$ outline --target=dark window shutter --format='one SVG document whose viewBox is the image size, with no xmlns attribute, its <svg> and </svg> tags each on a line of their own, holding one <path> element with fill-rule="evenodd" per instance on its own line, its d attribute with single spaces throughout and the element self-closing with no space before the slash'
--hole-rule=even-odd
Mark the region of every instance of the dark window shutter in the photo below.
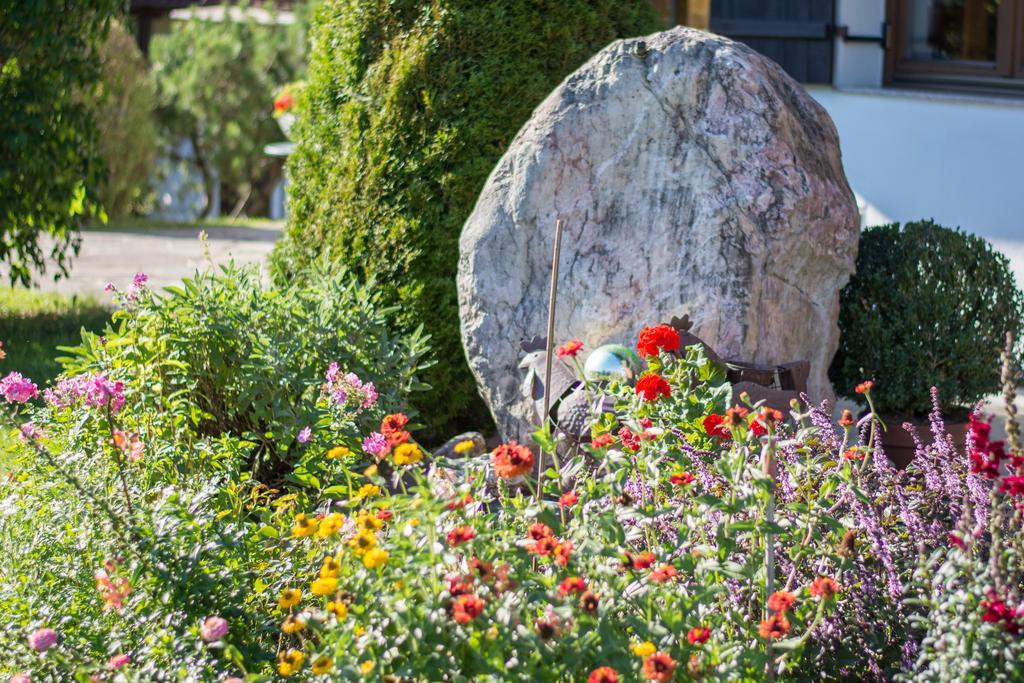
<svg viewBox="0 0 1024 683">
<path fill-rule="evenodd" d="M 780 64 L 793 78 L 802 83 L 832 83 L 834 4 L 833 0 L 711 0 L 710 30 L 744 43 Z"/>
</svg>

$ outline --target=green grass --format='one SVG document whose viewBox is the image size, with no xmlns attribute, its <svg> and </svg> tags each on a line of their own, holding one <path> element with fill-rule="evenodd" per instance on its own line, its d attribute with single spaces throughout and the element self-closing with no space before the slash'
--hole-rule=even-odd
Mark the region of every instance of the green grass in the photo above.
<svg viewBox="0 0 1024 683">
<path fill-rule="evenodd" d="M 56 359 L 59 354 L 57 346 L 77 345 L 81 338 L 80 332 L 83 328 L 93 332 L 102 331 L 112 312 L 92 296 L 79 296 L 69 297 L 59 294 L 12 288 L 0 288 L 0 338 L 7 356 L 0 363 L 0 371 L 4 375 L 15 370 L 30 378 L 43 388 L 61 371 Z"/>
</svg>

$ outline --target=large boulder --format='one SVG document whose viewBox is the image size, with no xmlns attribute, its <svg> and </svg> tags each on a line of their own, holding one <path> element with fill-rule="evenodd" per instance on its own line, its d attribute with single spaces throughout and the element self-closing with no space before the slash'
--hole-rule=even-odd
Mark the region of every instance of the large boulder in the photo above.
<svg viewBox="0 0 1024 683">
<path fill-rule="evenodd" d="M 813 398 L 832 398 L 826 372 L 838 344 L 838 293 L 854 269 L 858 236 L 858 210 L 843 171 L 837 133 L 827 113 L 775 63 L 737 42 L 682 27 L 646 37 L 614 42 L 569 76 L 535 111 L 490 176 L 461 235 L 458 286 L 463 339 L 470 367 L 505 439 L 527 435 L 533 407 L 521 390 L 520 340 L 544 333 L 555 219 L 566 221 L 558 290 L 556 341 L 579 337 L 590 347 L 611 341 L 631 341 L 640 327 L 688 313 L 695 329 L 721 356 L 771 364 L 806 358 L 812 366 L 808 389 Z"/>
</svg>

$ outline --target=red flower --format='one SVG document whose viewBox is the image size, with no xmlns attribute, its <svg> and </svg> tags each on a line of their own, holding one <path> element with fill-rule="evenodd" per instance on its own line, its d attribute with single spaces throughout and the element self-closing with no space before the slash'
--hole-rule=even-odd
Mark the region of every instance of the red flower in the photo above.
<svg viewBox="0 0 1024 683">
<path fill-rule="evenodd" d="M 481 560 L 474 556 L 470 561 L 470 566 L 472 570 L 476 572 L 483 581 L 488 582 L 494 578 L 495 573 L 493 563 Z"/>
<path fill-rule="evenodd" d="M 574 339 L 560 346 L 557 350 L 557 355 L 559 358 L 570 357 L 576 357 L 583 347 L 583 341 L 576 339 Z"/>
<path fill-rule="evenodd" d="M 579 501 L 578 495 L 572 490 L 564 493 L 560 496 L 558 503 L 560 507 L 567 508 L 571 507 Z"/>
<path fill-rule="evenodd" d="M 274 100 L 274 110 L 277 112 L 284 112 L 290 109 L 294 104 L 294 99 L 289 92 L 283 92 Z"/>
<path fill-rule="evenodd" d="M 464 525 L 455 528 L 448 533 L 447 540 L 450 545 L 455 546 L 473 539 L 476 535 L 472 526 Z"/>
<path fill-rule="evenodd" d="M 393 511 L 386 509 L 382 509 L 376 512 L 376 516 L 380 521 L 385 521 L 393 517 Z"/>
<path fill-rule="evenodd" d="M 660 324 L 643 328 L 639 334 L 637 347 L 639 354 L 643 357 L 658 355 L 660 351 L 675 352 L 680 348 L 680 339 L 678 331 L 669 325 Z"/>
<path fill-rule="evenodd" d="M 962 550 L 966 550 L 967 546 L 965 541 L 957 535 L 953 533 L 948 533 L 947 537 L 950 546 L 954 546 Z"/>
<path fill-rule="evenodd" d="M 678 575 L 678 572 L 674 566 L 668 564 L 664 564 L 651 571 L 650 576 L 651 581 L 659 583 L 666 582 L 674 578 Z"/>
<path fill-rule="evenodd" d="M 768 608 L 776 612 L 785 613 L 791 609 L 797 598 L 793 593 L 785 591 L 777 591 L 768 598 L 767 604 Z"/>
<path fill-rule="evenodd" d="M 588 589 L 585 580 L 581 577 L 576 576 L 567 578 L 562 581 L 559 587 L 559 592 L 564 596 L 575 593 L 583 593 Z"/>
<path fill-rule="evenodd" d="M 690 629 L 687 635 L 687 639 L 690 644 L 703 644 L 709 640 L 711 633 L 709 628 L 703 626 Z"/>
<path fill-rule="evenodd" d="M 855 392 L 859 394 L 868 394 L 874 388 L 875 384 L 873 380 L 868 380 L 856 385 Z"/>
<path fill-rule="evenodd" d="M 660 396 L 669 397 L 671 393 L 671 387 L 662 377 L 656 374 L 649 374 L 640 378 L 635 387 L 635 393 L 647 401 L 656 401 Z"/>
<path fill-rule="evenodd" d="M 839 592 L 840 588 L 838 583 L 833 578 L 822 576 L 818 576 L 812 583 L 808 590 L 811 596 L 823 598 L 830 598 Z"/>
<path fill-rule="evenodd" d="M 535 522 L 528 527 L 527 533 L 529 538 L 535 541 L 541 540 L 541 539 L 553 536 L 553 532 L 549 526 L 539 522 Z"/>
<path fill-rule="evenodd" d="M 623 445 L 627 450 L 636 451 L 640 449 L 640 439 L 629 428 L 624 426 L 619 430 L 618 434 L 619 438 Z"/>
<path fill-rule="evenodd" d="M 607 666 L 602 666 L 592 671 L 588 676 L 587 683 L 619 683 L 619 678 L 616 670 Z"/>
<path fill-rule="evenodd" d="M 672 659 L 670 655 L 664 652 L 658 651 L 646 658 L 643 665 L 643 674 L 646 679 L 665 683 L 672 679 L 676 666 L 676 662 Z"/>
<path fill-rule="evenodd" d="M 1014 497 L 1020 496 L 1024 496 L 1024 476 L 1016 475 L 1005 477 L 1000 484 L 999 491 Z"/>
<path fill-rule="evenodd" d="M 573 547 L 573 542 L 567 539 L 563 539 L 558 542 L 554 549 L 554 560 L 557 565 L 564 567 L 568 564 L 571 558 L 571 554 Z"/>
<path fill-rule="evenodd" d="M 637 571 L 647 569 L 655 562 L 655 556 L 649 552 L 644 552 L 634 555 L 627 552 L 626 555 L 626 561 L 628 565 L 632 570 Z"/>
<path fill-rule="evenodd" d="M 725 420 L 724 416 L 712 413 L 703 419 L 702 425 L 706 434 L 722 439 L 727 439 L 732 436 L 727 426 L 724 425 Z"/>
<path fill-rule="evenodd" d="M 387 438 L 389 445 L 394 447 L 403 443 L 409 440 L 410 436 L 409 432 L 404 429 L 409 422 L 409 418 L 403 413 L 385 415 L 380 426 L 380 433 Z"/>
<path fill-rule="evenodd" d="M 528 552 L 540 556 L 546 556 L 555 552 L 557 548 L 558 544 L 557 540 L 552 536 L 548 536 L 535 541 L 527 541 L 526 548 Z"/>
<path fill-rule="evenodd" d="M 856 447 L 852 447 L 847 449 L 843 454 L 844 459 L 851 460 L 859 460 L 864 459 L 865 453 Z"/>
<path fill-rule="evenodd" d="M 691 484 L 695 479 L 694 475 L 685 471 L 682 471 L 671 474 L 670 481 L 673 485 L 684 486 Z"/>
<path fill-rule="evenodd" d="M 513 478 L 528 473 L 533 467 L 533 455 L 529 448 L 512 442 L 500 445 L 492 451 L 492 460 L 495 474 L 502 478 Z"/>
<path fill-rule="evenodd" d="M 982 620 L 989 623 L 1001 624 L 1005 631 L 1014 634 L 1020 632 L 1022 624 L 1017 621 L 1017 613 L 1011 606 L 1007 605 L 1004 599 L 998 596 L 994 589 L 990 588 L 986 590 L 986 598 L 981 601 L 981 607 L 985 610 L 982 615 Z"/>
<path fill-rule="evenodd" d="M 580 601 L 581 608 L 586 612 L 592 614 L 596 612 L 599 605 L 599 596 L 591 591 L 589 590 L 582 594 Z"/>
<path fill-rule="evenodd" d="M 771 615 L 768 619 L 761 621 L 759 628 L 759 634 L 762 638 L 769 639 L 775 639 L 783 637 L 789 633 L 790 629 L 790 623 L 783 613 L 777 613 Z"/>
<path fill-rule="evenodd" d="M 463 507 L 473 502 L 472 494 L 467 493 L 462 499 L 458 499 L 451 501 L 447 503 L 447 509 L 452 510 L 458 509 Z"/>
<path fill-rule="evenodd" d="M 749 432 L 755 436 L 762 436 L 766 434 L 767 430 L 765 426 L 760 421 L 755 419 L 749 426 Z"/>
<path fill-rule="evenodd" d="M 470 622 L 482 612 L 484 608 L 484 602 L 477 596 L 470 594 L 463 594 L 456 597 L 453 607 L 453 617 L 456 622 L 461 624 L 465 624 Z"/>
<path fill-rule="evenodd" d="M 615 437 L 609 433 L 604 433 L 593 437 L 591 441 L 591 445 L 593 448 L 600 449 L 606 448 L 610 446 L 614 443 Z"/>
<path fill-rule="evenodd" d="M 471 577 L 465 580 L 461 576 L 457 576 L 450 579 L 448 591 L 453 598 L 466 594 L 471 593 L 472 589 L 472 581 Z"/>
<path fill-rule="evenodd" d="M 841 417 L 839 421 L 840 426 L 847 427 L 854 425 L 855 423 L 852 413 L 849 409 L 844 409 L 842 413 Z"/>
</svg>

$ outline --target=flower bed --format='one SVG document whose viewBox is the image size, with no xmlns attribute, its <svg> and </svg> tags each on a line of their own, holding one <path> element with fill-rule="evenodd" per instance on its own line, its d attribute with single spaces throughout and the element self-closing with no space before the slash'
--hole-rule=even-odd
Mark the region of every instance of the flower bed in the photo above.
<svg viewBox="0 0 1024 683">
<path fill-rule="evenodd" d="M 0 580 L 0 607 L 12 615 L 0 628 L 10 647 L 0 665 L 18 680 L 273 680 L 585 680 L 591 683 L 637 680 L 891 679 L 899 675 L 935 680 L 1012 679 L 1024 654 L 1022 588 L 1024 569 L 1024 457 L 989 438 L 987 422 L 975 417 L 966 450 L 946 437 L 936 401 L 931 423 L 936 439 L 905 471 L 894 470 L 876 445 L 881 424 L 871 415 L 834 424 L 825 406 L 794 406 L 790 415 L 756 405 L 732 404 L 723 374 L 697 346 L 684 349 L 667 325 L 644 330 L 638 346 L 648 368 L 637 384 L 587 385 L 587 391 L 608 393 L 613 410 L 593 417 L 590 443 L 572 448 L 541 427 L 533 445 L 507 443 L 480 457 L 435 458 L 420 444 L 400 398 L 414 383 L 409 374 L 373 375 L 355 347 L 321 363 L 263 432 L 190 412 L 204 386 L 157 370 L 167 357 L 122 349 L 152 344 L 153 318 L 174 317 L 167 302 L 151 300 L 143 285 L 128 304 L 120 334 L 96 346 L 106 349 L 46 393 L 47 404 L 28 410 L 20 480 L 4 484 L 3 549 L 14 559 Z M 16 405 L 36 394 L 25 378 L 12 377 L 0 386 Z M 268 387 L 277 356 L 255 354 L 267 363 L 246 386 Z M 271 452 L 288 467 L 256 468 L 253 455 Z M 559 362 L 577 362 L 580 344 L 569 343 Z M 184 397 L 182 405 L 166 403 L 172 388 Z M 859 388 L 870 405 L 873 385 Z"/>
</svg>

